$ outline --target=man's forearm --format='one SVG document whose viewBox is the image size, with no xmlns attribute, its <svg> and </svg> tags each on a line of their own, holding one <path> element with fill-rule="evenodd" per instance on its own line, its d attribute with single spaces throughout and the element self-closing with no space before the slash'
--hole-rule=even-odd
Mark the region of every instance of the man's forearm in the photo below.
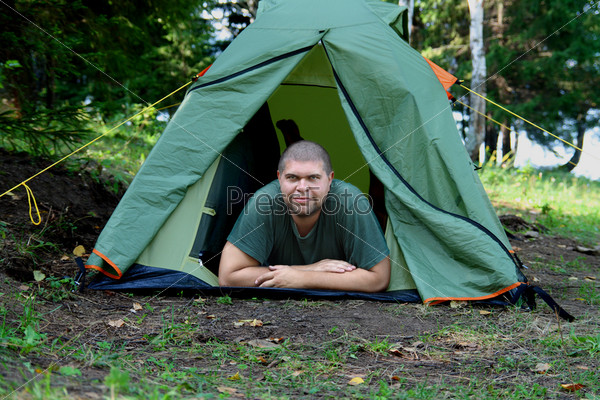
<svg viewBox="0 0 600 400">
<path fill-rule="evenodd" d="M 305 288 L 335 290 L 348 291 L 378 292 L 387 289 L 388 282 L 382 279 L 374 272 L 362 269 L 355 269 L 355 270 L 343 273 L 326 272 L 316 271 L 302 271 L 302 278 L 299 283 L 299 287 Z"/>
<path fill-rule="evenodd" d="M 269 271 L 258 277 L 256 283 L 262 287 L 273 287 L 296 288 L 337 290 L 375 292 L 385 290 L 389 283 L 390 273 L 389 260 L 387 257 L 369 270 L 361 269 L 356 269 L 341 273 L 326 271 L 305 270 L 298 268 L 287 266 L 272 266 Z"/>
<path fill-rule="evenodd" d="M 244 268 L 236 270 L 231 272 L 225 276 L 219 276 L 219 284 L 222 286 L 249 287 L 255 287 L 257 278 L 262 275 L 269 271 L 269 268 L 264 266 L 249 266 Z"/>
</svg>

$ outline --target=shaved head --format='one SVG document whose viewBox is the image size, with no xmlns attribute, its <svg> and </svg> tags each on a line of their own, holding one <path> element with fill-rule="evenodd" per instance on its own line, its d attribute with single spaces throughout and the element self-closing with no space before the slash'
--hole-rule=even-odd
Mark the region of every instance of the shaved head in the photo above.
<svg viewBox="0 0 600 400">
<path fill-rule="evenodd" d="M 320 145 L 311 141 L 303 140 L 291 144 L 281 155 L 278 166 L 278 170 L 281 174 L 286 166 L 286 162 L 290 160 L 299 161 L 322 161 L 324 170 L 328 174 L 332 173 L 332 168 L 329 155 L 325 149 Z"/>
</svg>

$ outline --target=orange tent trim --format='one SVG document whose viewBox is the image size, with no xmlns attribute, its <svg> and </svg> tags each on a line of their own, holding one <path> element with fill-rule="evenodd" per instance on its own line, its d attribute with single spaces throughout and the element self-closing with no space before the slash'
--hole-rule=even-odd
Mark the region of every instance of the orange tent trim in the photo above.
<svg viewBox="0 0 600 400">
<path fill-rule="evenodd" d="M 100 252 L 94 248 L 93 253 L 94 253 L 100 257 L 106 262 L 116 271 L 117 275 L 107 271 L 104 269 L 98 266 L 94 265 L 86 265 L 85 268 L 89 269 L 93 269 L 98 271 L 114 279 L 119 279 L 122 277 L 122 273 L 118 267 L 107 257 Z"/>
<path fill-rule="evenodd" d="M 511 285 L 492 294 L 480 297 L 449 297 L 445 298 L 441 297 L 434 297 L 424 300 L 424 303 L 430 303 L 431 305 L 435 305 L 447 301 L 463 301 L 484 300 L 492 298 L 497 296 L 513 289 L 525 283 L 523 282 L 518 282 Z"/>
<path fill-rule="evenodd" d="M 428 63 L 437 77 L 440 82 L 446 91 L 447 95 L 450 100 L 454 100 L 454 97 L 449 93 L 449 88 L 459 80 L 454 76 L 425 57 L 424 58 Z"/>
</svg>

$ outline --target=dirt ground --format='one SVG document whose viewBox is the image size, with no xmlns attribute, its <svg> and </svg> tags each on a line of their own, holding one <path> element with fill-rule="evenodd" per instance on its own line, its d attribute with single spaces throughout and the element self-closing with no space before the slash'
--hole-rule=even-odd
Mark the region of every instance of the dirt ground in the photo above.
<svg viewBox="0 0 600 400">
<path fill-rule="evenodd" d="M 491 317 L 501 329 L 512 330 L 521 312 L 502 308 L 433 306 L 429 308 L 419 304 L 395 304 L 355 300 L 304 302 L 300 300 L 233 300 L 233 304 L 225 304 L 215 297 L 191 298 L 159 296 L 132 296 L 122 293 L 88 290 L 59 301 L 41 301 L 37 311 L 44 316 L 40 330 L 48 335 L 48 339 L 76 340 L 80 342 L 118 341 L 129 351 L 145 347 L 147 334 L 161 330 L 164 322 L 161 313 L 150 313 L 144 321 L 142 329 L 132 324 L 114 327 L 109 322 L 134 316 L 133 303 L 149 304 L 155 310 L 173 307 L 177 321 L 192 319 L 197 326 L 193 336 L 200 343 L 216 338 L 225 342 L 246 342 L 256 339 L 284 338 L 296 343 L 330 343 L 334 331 L 371 342 L 384 339 L 397 345 L 400 350 L 397 354 L 380 355 L 367 352 L 345 366 L 344 373 L 348 376 L 364 376 L 374 371 L 391 376 L 401 370 L 410 380 L 452 384 L 472 380 L 472 364 L 477 363 L 479 376 L 496 382 L 511 379 L 509 370 L 503 375 L 492 368 L 498 361 L 492 350 L 482 351 L 480 345 L 452 335 L 439 333 L 459 320 L 472 325 L 473 329 L 487 326 Z M 55 168 L 28 183 L 36 197 L 43 221 L 36 227 L 29 222 L 27 195 L 22 187 L 0 199 L 0 227 L 4 233 L 0 250 L 0 292 L 5 295 L 32 290 L 23 284 L 34 282 L 33 270 L 39 270 L 47 276 L 72 277 L 78 272 L 70 252 L 81 244 L 88 252 L 92 249 L 96 238 L 118 201 L 119 194 L 111 193 L 87 174 L 69 172 L 61 168 Z M 531 232 L 514 239 L 512 243 L 523 261 L 530 269 L 523 272 L 533 283 L 544 288 L 572 315 L 585 318 L 597 326 L 599 309 L 581 302 L 579 289 L 584 279 L 599 277 L 600 258 L 599 254 L 589 254 L 572 240 L 539 233 L 534 226 L 524 226 Z M 0 191 L 4 191 L 39 171 L 44 162 L 33 164 L 23 156 L 0 153 Z M 66 388 L 73 397 L 102 398 L 88 383 L 102 380 L 107 372 L 96 367 L 80 367 L 83 377 L 65 381 Z M 538 299 L 539 307 L 528 329 L 532 334 L 557 323 L 551 310 Z M 5 380 L 23 380 L 15 368 L 17 361 L 9 359 L 0 364 L 0 370 Z M 67 361 L 36 354 L 30 362 L 40 368 Z M 531 372 L 521 378 L 549 388 L 551 377 Z M 431 357 L 432 344 L 422 341 L 428 335 L 435 335 L 437 348 L 445 349 L 444 357 Z M 516 357 L 527 356 L 527 350 L 517 343 L 506 351 Z M 262 320 L 262 327 L 235 326 L 236 320 Z M 203 359 L 178 360 L 202 368 L 215 368 Z M 506 217 L 505 222 L 512 228 L 521 221 Z M 221 368 L 226 370 L 233 367 L 225 363 Z M 586 368 L 599 368 L 597 363 Z M 575 268 L 584 263 L 586 268 Z"/>
</svg>

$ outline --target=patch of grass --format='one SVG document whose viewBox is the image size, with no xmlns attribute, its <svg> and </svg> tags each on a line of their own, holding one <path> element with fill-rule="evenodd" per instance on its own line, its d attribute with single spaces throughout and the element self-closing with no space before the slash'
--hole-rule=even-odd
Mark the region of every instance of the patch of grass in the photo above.
<svg viewBox="0 0 600 400">
<path fill-rule="evenodd" d="M 218 298 L 217 301 L 218 304 L 232 305 L 233 303 L 233 302 L 232 298 L 228 295 L 224 295 L 224 296 Z"/>
<path fill-rule="evenodd" d="M 595 306 L 600 305 L 600 291 L 597 286 L 595 282 L 585 282 L 579 289 L 579 294 L 581 299 L 591 306 Z"/>
<path fill-rule="evenodd" d="M 578 336 L 571 333 L 571 338 L 574 344 L 574 346 L 577 350 L 582 351 L 588 352 L 592 356 L 600 355 L 600 333 L 596 334 L 598 335 L 592 336 L 594 335 Z"/>
<path fill-rule="evenodd" d="M 386 355 L 392 347 L 392 344 L 388 341 L 387 337 L 382 339 L 376 338 L 372 341 L 368 341 L 364 344 L 365 350 L 375 353 L 382 354 Z"/>
<path fill-rule="evenodd" d="M 550 229 L 552 234 L 575 238 L 582 243 L 589 245 L 596 245 L 600 234 L 600 182 L 574 176 L 565 172 L 538 171 L 530 168 L 517 169 L 503 169 L 495 167 L 486 167 L 479 175 L 488 194 L 499 214 L 516 214 L 531 223 L 536 222 L 541 224 Z"/>
</svg>

